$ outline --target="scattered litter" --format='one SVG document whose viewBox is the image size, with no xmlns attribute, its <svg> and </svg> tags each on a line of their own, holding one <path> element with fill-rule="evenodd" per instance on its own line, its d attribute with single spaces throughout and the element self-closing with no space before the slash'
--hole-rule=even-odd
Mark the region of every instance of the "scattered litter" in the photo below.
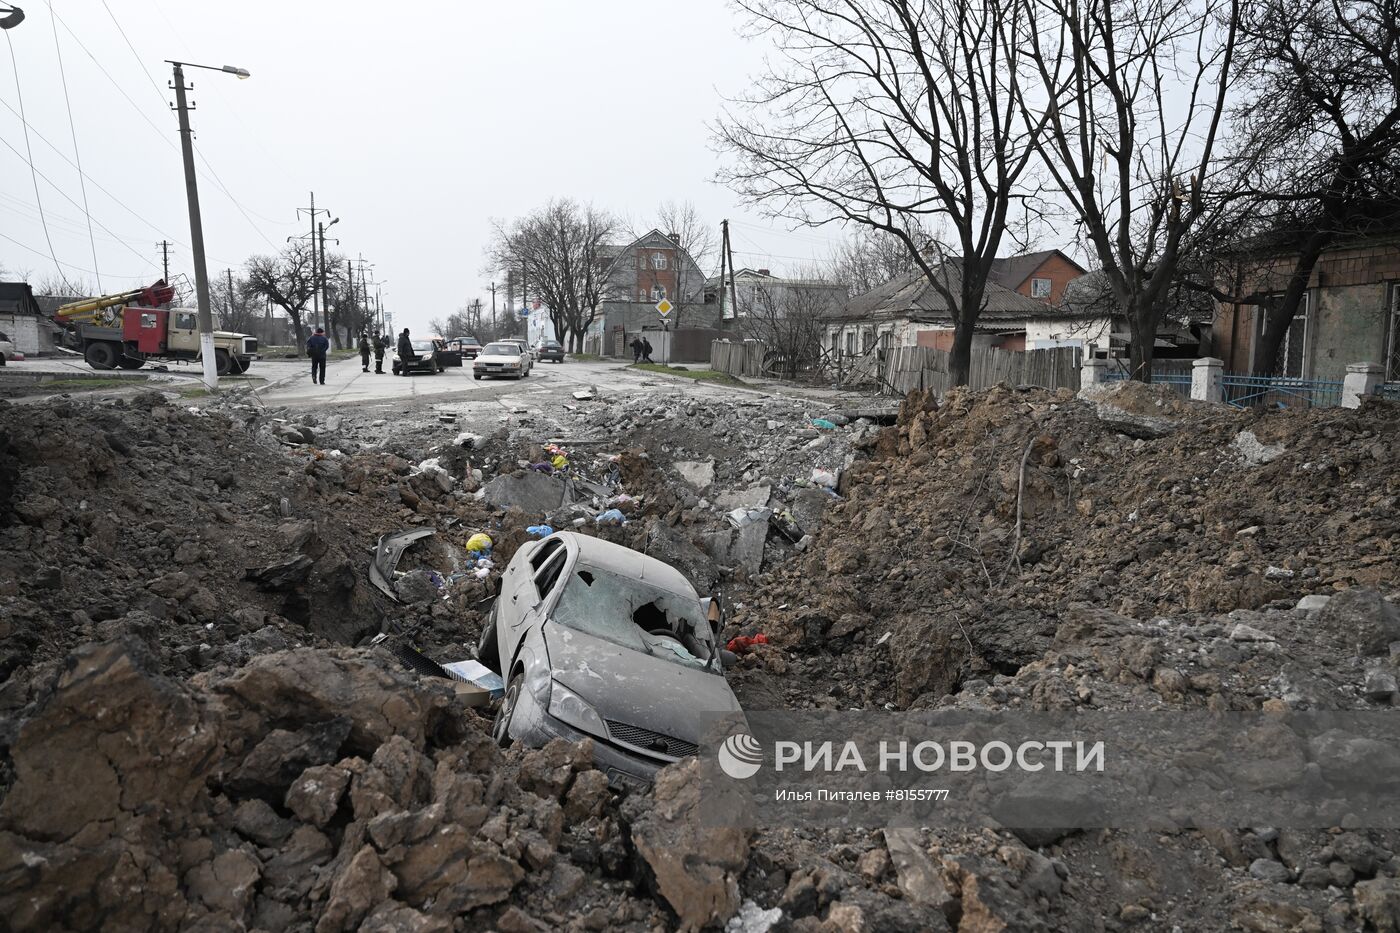
<svg viewBox="0 0 1400 933">
<path fill-rule="evenodd" d="M 885 631 L 875 643 L 878 646 L 887 642 L 892 636 L 892 631 Z"/>
<path fill-rule="evenodd" d="M 527 526 L 526 532 L 539 538 L 544 538 L 554 534 L 554 529 L 549 525 L 546 524 Z"/>
<path fill-rule="evenodd" d="M 752 636 L 738 636 L 730 640 L 726 646 L 727 651 L 737 654 L 746 654 L 754 645 L 765 645 L 769 644 L 766 634 L 760 633 Z"/>
<path fill-rule="evenodd" d="M 833 422 L 823 418 L 811 420 L 811 424 L 815 427 L 822 430 L 833 430 L 838 426 Z"/>
<path fill-rule="evenodd" d="M 1295 571 L 1285 568 L 1271 565 L 1266 568 L 1264 574 L 1265 580 L 1283 580 L 1292 579 L 1295 575 Z"/>
<path fill-rule="evenodd" d="M 488 552 L 492 549 L 493 543 L 492 539 L 486 533 L 476 533 L 469 538 L 465 546 L 467 551 L 472 552 Z"/>
<path fill-rule="evenodd" d="M 505 685 L 501 677 L 477 660 L 469 659 L 443 665 L 444 670 L 455 679 L 472 684 L 487 691 L 491 700 L 500 699 L 504 694 Z"/>
<path fill-rule="evenodd" d="M 731 525 L 736 528 L 743 528 L 749 525 L 761 522 L 766 522 L 772 514 L 772 510 L 765 508 L 737 508 L 726 514 L 726 518 Z"/>
<path fill-rule="evenodd" d="M 596 516 L 594 520 L 596 525 L 605 526 L 619 526 L 624 525 L 628 522 L 625 516 L 619 509 L 613 508 L 605 511 Z"/>
<path fill-rule="evenodd" d="M 818 468 L 812 470 L 811 481 L 814 485 L 830 489 L 834 489 L 839 479 L 834 471 Z"/>
<path fill-rule="evenodd" d="M 737 914 L 729 919 L 725 927 L 725 933 L 766 933 L 783 919 L 783 911 L 777 907 L 765 910 L 752 900 L 744 900 Z"/>
</svg>

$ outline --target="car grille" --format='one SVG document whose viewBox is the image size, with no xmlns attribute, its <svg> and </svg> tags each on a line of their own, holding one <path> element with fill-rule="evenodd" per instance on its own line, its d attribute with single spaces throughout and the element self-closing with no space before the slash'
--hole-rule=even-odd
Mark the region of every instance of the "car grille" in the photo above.
<svg viewBox="0 0 1400 933">
<path fill-rule="evenodd" d="M 258 349 L 258 341 L 254 338 L 245 338 L 244 343 L 244 350 L 248 353 L 256 353 Z"/>
<path fill-rule="evenodd" d="M 698 753 L 698 744 L 668 736 L 652 730 L 608 719 L 606 723 L 610 737 L 645 750 L 678 758 L 692 756 Z"/>
</svg>

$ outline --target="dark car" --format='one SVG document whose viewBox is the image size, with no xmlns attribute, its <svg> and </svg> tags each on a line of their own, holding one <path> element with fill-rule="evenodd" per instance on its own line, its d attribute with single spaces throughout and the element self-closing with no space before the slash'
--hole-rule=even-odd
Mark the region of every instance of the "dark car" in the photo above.
<svg viewBox="0 0 1400 933">
<path fill-rule="evenodd" d="M 450 339 L 447 344 L 448 348 L 459 351 L 463 359 L 475 359 L 480 353 L 482 346 L 478 339 L 473 336 L 463 336 Z"/>
<path fill-rule="evenodd" d="M 444 367 L 463 367 L 463 353 L 450 342 L 441 338 L 432 338 L 437 348 L 437 357 L 440 364 Z"/>
<path fill-rule="evenodd" d="M 724 675 L 717 627 L 690 583 L 673 567 L 637 551 L 590 536 L 561 531 L 517 550 L 503 574 L 500 591 L 483 629 L 476 654 L 481 662 L 502 675 L 507 687 L 492 732 L 498 742 L 540 747 L 557 736 L 572 742 L 592 737 L 594 761 L 615 786 L 648 784 L 658 769 L 694 753 L 716 717 L 741 713 L 740 706 Z"/>
<path fill-rule="evenodd" d="M 545 339 L 537 343 L 533 352 L 535 359 L 542 362 L 549 361 L 560 363 L 564 362 L 565 352 L 563 346 L 558 340 L 550 339 Z"/>
<path fill-rule="evenodd" d="M 411 343 L 415 356 L 407 361 L 402 361 L 396 357 L 392 364 L 392 371 L 396 376 L 404 372 L 409 374 L 416 373 L 423 373 L 434 374 L 442 372 L 444 366 L 438 357 L 438 348 L 436 343 L 430 339 L 413 339 Z"/>
</svg>

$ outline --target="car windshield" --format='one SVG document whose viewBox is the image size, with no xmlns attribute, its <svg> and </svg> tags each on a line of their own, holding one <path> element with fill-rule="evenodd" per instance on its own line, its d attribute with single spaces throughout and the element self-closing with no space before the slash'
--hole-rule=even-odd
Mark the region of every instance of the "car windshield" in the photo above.
<svg viewBox="0 0 1400 933">
<path fill-rule="evenodd" d="M 464 346 L 480 346 L 479 341 L 473 337 L 467 337 L 465 338 L 461 338 L 457 341 Z"/>
<path fill-rule="evenodd" d="M 429 340 L 411 340 L 411 347 L 417 352 L 432 352 L 435 348 L 435 344 Z"/>
<path fill-rule="evenodd" d="M 556 348 L 561 346 L 560 342 L 553 340 L 544 340 L 541 345 L 547 348 Z"/>
<path fill-rule="evenodd" d="M 484 355 L 493 355 L 516 356 L 520 355 L 520 350 L 517 345 L 509 343 L 498 342 L 486 346 L 484 350 Z"/>
<path fill-rule="evenodd" d="M 580 564 L 565 584 L 551 618 L 556 623 L 606 640 L 614 644 L 684 666 L 714 671 L 718 669 L 708 622 L 697 598 L 657 587 L 644 581 L 632 579 Z"/>
</svg>

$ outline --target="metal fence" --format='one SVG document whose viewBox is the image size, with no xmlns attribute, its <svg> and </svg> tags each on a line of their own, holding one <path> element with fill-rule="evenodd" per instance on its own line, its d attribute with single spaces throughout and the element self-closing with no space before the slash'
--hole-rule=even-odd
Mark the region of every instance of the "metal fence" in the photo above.
<svg viewBox="0 0 1400 933">
<path fill-rule="evenodd" d="M 1305 379 L 1289 377 L 1242 375 L 1226 373 L 1222 380 L 1224 400 L 1227 404 L 1242 408 L 1255 407 L 1288 408 L 1338 406 L 1341 402 L 1343 381 Z"/>
</svg>

